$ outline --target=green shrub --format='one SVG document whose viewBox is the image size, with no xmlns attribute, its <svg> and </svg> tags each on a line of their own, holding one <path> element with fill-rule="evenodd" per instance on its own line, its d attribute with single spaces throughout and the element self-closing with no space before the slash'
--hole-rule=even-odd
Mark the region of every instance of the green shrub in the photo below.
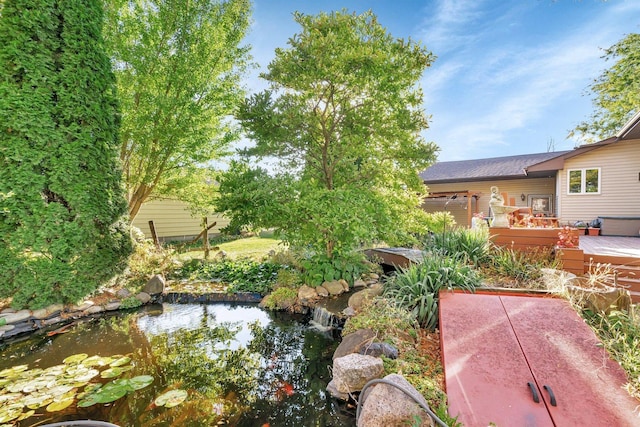
<svg viewBox="0 0 640 427">
<path fill-rule="evenodd" d="M 11 196 L 0 199 L 0 298 L 12 297 L 12 306 L 38 308 L 53 303 L 74 303 L 99 288 L 125 269 L 132 245 L 126 220 L 127 206 L 119 161 L 120 143 L 118 136 L 119 124 L 115 80 L 109 58 L 105 51 L 101 30 L 103 19 L 102 1 L 94 0 L 61 2 L 14 0 L 6 0 L 1 3 L 0 34 L 0 126 L 0 193 Z"/>
<path fill-rule="evenodd" d="M 342 335 L 345 336 L 358 330 L 363 329 L 372 329 L 378 336 L 392 340 L 394 345 L 400 349 L 408 347 L 412 348 L 415 344 L 414 340 L 418 337 L 418 330 L 419 326 L 416 322 L 414 315 L 404 308 L 396 305 L 390 300 L 378 297 L 367 302 L 366 301 L 360 312 L 354 316 L 347 319 L 343 328 Z"/>
<path fill-rule="evenodd" d="M 403 269 L 394 276 L 390 277 L 385 288 L 384 296 L 391 299 L 399 306 L 411 311 L 415 316 L 420 325 L 426 329 L 432 330 L 438 326 L 438 306 L 439 290 L 444 289 L 451 289 L 455 288 L 473 292 L 480 283 L 480 276 L 475 269 L 457 259 L 443 256 L 426 256 L 420 264 L 415 264 Z"/>
<path fill-rule="evenodd" d="M 126 298 L 121 301 L 120 309 L 130 309 L 140 307 L 143 303 L 134 296 L 131 296 Z"/>
<path fill-rule="evenodd" d="M 366 272 L 369 272 L 375 269 L 366 259 L 365 255 L 360 252 L 352 252 L 347 254 L 330 258 L 325 255 L 316 255 L 302 261 L 301 264 L 303 268 L 303 281 L 311 286 L 318 286 L 326 281 L 330 281 L 344 279 L 351 285 Z"/>
<path fill-rule="evenodd" d="M 281 310 L 289 308 L 290 306 L 294 304 L 297 298 L 297 290 L 290 288 L 284 287 L 280 287 L 275 290 L 271 293 L 264 297 L 262 303 L 267 309 L 274 310 Z"/>
<path fill-rule="evenodd" d="M 460 257 L 475 266 L 478 266 L 488 261 L 490 257 L 491 247 L 488 230 L 482 229 L 453 228 L 442 233 L 435 233 L 429 237 L 426 243 L 427 249 L 433 250 L 438 253 L 451 257 Z"/>
<path fill-rule="evenodd" d="M 173 277 L 183 279 L 217 281 L 229 285 L 228 292 L 256 292 L 264 295 L 270 292 L 278 276 L 278 271 L 289 267 L 269 262 L 259 262 L 248 259 L 241 259 L 239 260 L 231 260 L 213 261 L 209 262 L 200 260 L 191 260 L 175 271 Z"/>
<path fill-rule="evenodd" d="M 426 223 L 427 229 L 431 232 L 435 234 L 440 234 L 451 229 L 455 228 L 456 224 L 454 217 L 450 212 L 446 211 L 439 211 L 441 212 L 426 213 Z"/>
<path fill-rule="evenodd" d="M 556 268 L 557 262 L 551 254 L 551 249 L 545 249 L 525 251 L 516 250 L 506 247 L 494 247 L 489 258 L 487 263 L 482 267 L 485 275 L 491 276 L 499 281 L 502 279 L 508 279 L 516 281 L 519 287 L 536 288 L 541 286 L 540 279 L 542 275 L 541 268 Z"/>
<path fill-rule="evenodd" d="M 635 317 L 632 310 L 631 312 L 623 311 L 612 311 L 610 314 L 598 313 L 590 311 L 583 311 L 582 315 L 600 338 L 604 346 L 608 352 L 620 365 L 626 372 L 629 379 L 627 386 L 628 393 L 640 400 L 640 350 L 640 318 L 636 313 Z M 636 305 L 636 309 L 640 309 L 640 305 Z"/>
</svg>

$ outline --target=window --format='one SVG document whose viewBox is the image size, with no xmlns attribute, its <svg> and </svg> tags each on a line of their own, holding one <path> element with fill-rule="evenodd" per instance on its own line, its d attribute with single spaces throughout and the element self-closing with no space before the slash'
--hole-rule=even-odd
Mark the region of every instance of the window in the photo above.
<svg viewBox="0 0 640 427">
<path fill-rule="evenodd" d="M 585 168 L 583 169 L 578 169 L 568 170 L 568 194 L 600 194 L 600 168 Z"/>
</svg>

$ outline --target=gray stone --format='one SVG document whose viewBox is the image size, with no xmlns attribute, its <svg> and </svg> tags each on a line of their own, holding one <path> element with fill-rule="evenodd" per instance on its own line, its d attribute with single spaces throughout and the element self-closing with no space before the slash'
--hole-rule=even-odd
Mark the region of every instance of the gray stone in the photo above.
<svg viewBox="0 0 640 427">
<path fill-rule="evenodd" d="M 628 311 L 631 304 L 631 297 L 629 291 L 625 289 L 612 287 L 603 285 L 599 287 L 591 286 L 567 285 L 565 289 L 570 296 L 572 301 L 586 309 L 607 314 L 614 310 L 619 310 Z"/>
<path fill-rule="evenodd" d="M 327 289 L 322 286 L 317 286 L 315 289 L 319 297 L 328 297 L 329 295 L 329 291 L 328 293 Z"/>
<path fill-rule="evenodd" d="M 328 282 L 324 282 L 322 285 L 329 293 L 331 296 L 339 295 L 345 292 L 345 290 L 343 284 L 339 281 L 332 281 Z"/>
<path fill-rule="evenodd" d="M 382 383 L 372 385 L 368 387 L 364 394 L 360 396 L 361 411 L 357 423 L 357 427 L 381 427 L 410 425 L 414 426 L 429 427 L 435 424 L 426 412 L 417 402 L 428 407 L 428 404 L 422 395 L 403 377 L 397 374 L 390 374 L 383 379 L 395 384 L 410 392 L 410 397 L 395 386 Z M 416 424 L 416 417 L 421 420 L 420 424 Z"/>
<path fill-rule="evenodd" d="M 338 399 L 346 401 L 349 400 L 350 394 L 341 392 L 336 388 L 335 381 L 331 380 L 327 386 L 326 390 L 332 396 Z"/>
<path fill-rule="evenodd" d="M 105 306 L 105 310 L 110 311 L 118 310 L 120 308 L 121 304 L 121 302 L 119 301 L 114 301 L 107 303 Z"/>
<path fill-rule="evenodd" d="M 146 283 L 142 290 L 144 292 L 150 295 L 155 295 L 162 294 L 164 291 L 166 282 L 163 276 L 159 274 L 156 274 Z"/>
<path fill-rule="evenodd" d="M 84 314 L 88 315 L 97 314 L 105 311 L 105 308 L 101 306 L 95 305 L 88 308 L 88 309 L 84 311 Z"/>
<path fill-rule="evenodd" d="M 4 318 L 7 324 L 13 324 L 18 323 L 24 321 L 28 319 L 32 316 L 32 311 L 24 309 L 26 310 L 21 310 L 16 312 L 10 313 L 5 313 L 0 315 L 0 318 Z"/>
<path fill-rule="evenodd" d="M 151 297 L 148 293 L 144 292 L 140 292 L 134 297 L 143 304 L 147 304 L 151 299 Z"/>
<path fill-rule="evenodd" d="M 69 312 L 84 311 L 88 309 L 90 307 L 94 305 L 93 301 L 87 300 L 79 304 L 69 306 L 68 309 Z"/>
<path fill-rule="evenodd" d="M 362 347 L 359 352 L 361 354 L 377 357 L 384 356 L 390 359 L 398 359 L 398 349 L 390 344 L 386 343 L 372 343 Z"/>
<path fill-rule="evenodd" d="M 32 311 L 32 314 L 33 317 L 40 320 L 44 319 L 61 312 L 65 307 L 61 304 L 53 304 L 45 308 Z"/>
<path fill-rule="evenodd" d="M 16 311 L 16 310 L 9 307 L 8 307 L 6 308 L 5 308 L 0 311 L 0 315 L 4 314 L 15 313 Z"/>
<path fill-rule="evenodd" d="M 341 342 L 336 349 L 333 356 L 333 360 L 347 355 L 353 353 L 359 353 L 360 349 L 366 345 L 372 343 L 376 337 L 376 335 L 374 331 L 370 329 L 361 329 L 343 337 Z"/>
<path fill-rule="evenodd" d="M 380 358 L 352 353 L 342 357 L 334 359 L 333 364 L 333 381 L 338 392 L 343 393 L 351 393 L 362 390 L 365 384 L 373 379 L 380 378 L 384 372 L 383 362 Z"/>
<path fill-rule="evenodd" d="M 0 326 L 0 332 L 7 332 L 12 330 L 16 327 L 13 325 L 2 325 L 4 326 Z"/>
<path fill-rule="evenodd" d="M 65 319 L 61 318 L 63 317 L 57 316 L 55 317 L 54 317 L 42 320 L 42 325 L 45 326 L 49 326 L 58 323 L 62 322 Z"/>
<path fill-rule="evenodd" d="M 313 288 L 306 285 L 304 285 L 299 288 L 297 296 L 300 303 L 304 304 L 308 304 L 313 302 L 318 299 L 318 295 L 317 291 Z"/>
<path fill-rule="evenodd" d="M 346 307 L 342 312 L 342 314 L 346 317 L 351 317 L 356 315 L 356 314 L 355 310 L 351 307 Z"/>
<path fill-rule="evenodd" d="M 366 283 L 364 280 L 360 279 L 356 280 L 355 280 L 354 284 L 354 288 L 362 288 L 366 287 Z"/>
<path fill-rule="evenodd" d="M 130 291 L 128 289 L 124 288 L 121 288 L 123 289 L 119 289 L 116 293 L 116 296 L 121 299 L 125 299 L 131 296 L 132 295 Z"/>
<path fill-rule="evenodd" d="M 369 289 L 364 289 L 357 292 L 350 296 L 348 302 L 348 306 L 356 312 L 360 311 L 365 302 L 369 301 L 375 297 L 374 293 Z"/>
</svg>

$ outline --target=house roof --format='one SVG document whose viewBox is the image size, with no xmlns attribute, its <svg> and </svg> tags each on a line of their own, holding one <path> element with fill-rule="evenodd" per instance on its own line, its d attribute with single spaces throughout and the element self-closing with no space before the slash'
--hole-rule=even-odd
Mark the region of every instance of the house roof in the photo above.
<svg viewBox="0 0 640 427">
<path fill-rule="evenodd" d="M 512 156 L 459 161 L 440 162 L 436 163 L 419 174 L 425 183 L 440 183 L 502 179 L 513 179 L 517 178 L 550 176 L 557 171 L 563 169 L 565 160 L 602 147 L 621 141 L 640 139 L 640 110 L 621 129 L 615 136 L 592 144 L 583 145 L 568 151 L 552 152 Z"/>
<path fill-rule="evenodd" d="M 440 183 L 464 181 L 475 181 L 496 179 L 523 178 L 529 176 L 529 169 L 533 166 L 557 158 L 562 157 L 571 151 L 561 151 L 492 158 L 458 161 L 438 162 L 420 173 L 422 180 L 428 183 Z M 536 173 L 541 174 L 558 170 L 558 168 L 551 167 L 547 170 L 536 170 Z"/>
</svg>

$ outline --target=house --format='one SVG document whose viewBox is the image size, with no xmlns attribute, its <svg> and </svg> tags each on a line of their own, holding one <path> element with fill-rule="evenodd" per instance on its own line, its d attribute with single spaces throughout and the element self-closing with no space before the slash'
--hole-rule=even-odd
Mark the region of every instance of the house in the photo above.
<svg viewBox="0 0 640 427">
<path fill-rule="evenodd" d="M 144 203 L 132 223 L 133 226 L 139 228 L 147 238 L 152 238 L 149 221 L 153 221 L 154 226 L 159 239 L 163 241 L 180 241 L 192 239 L 198 235 L 202 230 L 202 218 L 192 214 L 186 203 L 177 200 L 167 199 L 149 201 Z M 219 233 L 221 228 L 223 228 L 230 223 L 228 219 L 216 213 L 212 213 L 207 216 L 209 226 L 215 222 L 217 225 L 209 230 L 209 234 Z"/>
<path fill-rule="evenodd" d="M 428 212 L 448 210 L 460 225 L 470 225 L 474 213 L 482 212 L 486 215 L 489 211 L 489 196 L 491 186 L 498 186 L 505 199 L 505 204 L 521 207 L 530 207 L 536 213 L 558 218 L 560 224 L 572 224 L 578 221 L 589 222 L 599 217 L 602 221 L 602 234 L 613 235 L 638 236 L 640 232 L 640 113 L 637 113 L 615 136 L 593 144 L 584 145 L 568 151 L 544 153 L 464 161 L 438 162 L 420 174 L 430 193 L 423 206 Z"/>
</svg>

